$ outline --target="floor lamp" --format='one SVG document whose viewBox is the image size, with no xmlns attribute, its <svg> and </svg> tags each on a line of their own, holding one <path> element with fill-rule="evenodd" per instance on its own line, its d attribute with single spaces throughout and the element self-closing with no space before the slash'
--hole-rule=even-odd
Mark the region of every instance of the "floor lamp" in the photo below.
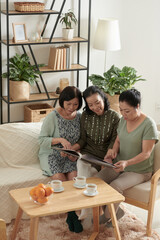
<svg viewBox="0 0 160 240">
<path fill-rule="evenodd" d="M 111 18 L 106 18 L 104 19 L 99 19 L 95 35 L 93 48 L 94 47 L 96 49 L 105 51 L 105 57 L 104 72 L 106 72 L 107 66 L 106 68 L 107 60 L 107 51 L 113 51 L 120 50 L 121 48 L 120 38 L 119 27 L 119 23 L 117 19 Z"/>
</svg>

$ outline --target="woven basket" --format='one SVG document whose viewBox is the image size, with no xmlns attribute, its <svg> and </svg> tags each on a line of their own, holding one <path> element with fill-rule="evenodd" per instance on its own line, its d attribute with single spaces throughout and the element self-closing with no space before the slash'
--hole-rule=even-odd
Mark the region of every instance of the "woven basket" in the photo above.
<svg viewBox="0 0 160 240">
<path fill-rule="evenodd" d="M 44 3 L 36 2 L 14 2 L 15 10 L 21 12 L 43 12 L 44 10 Z"/>
<path fill-rule="evenodd" d="M 54 108 L 48 104 L 46 103 L 40 103 L 42 104 L 38 104 L 26 105 L 24 107 L 24 122 L 40 122 L 41 119 L 46 117 L 49 113 L 53 111 Z"/>
<path fill-rule="evenodd" d="M 117 95 L 111 96 L 108 94 L 107 93 L 107 97 L 108 99 L 110 104 L 110 108 L 114 110 L 120 114 L 119 103 L 119 95 L 115 94 Z"/>
</svg>

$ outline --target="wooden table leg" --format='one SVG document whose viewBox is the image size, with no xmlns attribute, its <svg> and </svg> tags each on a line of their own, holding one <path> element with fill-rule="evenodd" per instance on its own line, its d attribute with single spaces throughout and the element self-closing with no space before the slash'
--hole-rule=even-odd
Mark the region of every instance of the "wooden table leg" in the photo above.
<svg viewBox="0 0 160 240">
<path fill-rule="evenodd" d="M 38 226 L 39 221 L 39 217 L 34 217 L 36 218 L 31 218 L 30 221 L 30 240 L 37 240 Z"/>
<path fill-rule="evenodd" d="M 121 238 L 118 225 L 117 219 L 115 211 L 114 204 L 108 204 L 108 208 L 111 216 L 112 221 L 112 225 L 113 225 L 116 238 L 116 240 L 121 240 Z"/>
<path fill-rule="evenodd" d="M 23 210 L 19 207 L 15 221 L 13 231 L 11 235 L 11 240 L 15 240 L 18 228 L 19 224 L 20 221 L 23 213 Z"/>
<path fill-rule="evenodd" d="M 94 240 L 97 236 L 99 232 L 99 207 L 94 207 L 93 210 L 93 232 L 90 238 L 88 239 L 90 240 Z"/>
</svg>

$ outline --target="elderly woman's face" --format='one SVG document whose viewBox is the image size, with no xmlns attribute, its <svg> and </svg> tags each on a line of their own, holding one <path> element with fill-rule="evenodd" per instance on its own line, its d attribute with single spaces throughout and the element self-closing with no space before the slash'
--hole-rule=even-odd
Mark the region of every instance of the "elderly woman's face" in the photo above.
<svg viewBox="0 0 160 240">
<path fill-rule="evenodd" d="M 91 96 L 86 98 L 86 101 L 88 105 L 89 109 L 98 115 L 103 115 L 104 111 L 104 101 L 101 96 L 97 93 L 96 93 Z"/>
<path fill-rule="evenodd" d="M 73 98 L 73 99 L 68 101 L 64 101 L 63 106 L 67 114 L 70 115 L 74 113 L 78 108 L 79 104 L 79 102 L 78 98 Z"/>
<path fill-rule="evenodd" d="M 119 105 L 120 111 L 122 115 L 127 122 L 127 120 L 132 121 L 136 119 L 134 118 L 137 118 L 139 109 L 139 105 L 138 103 L 137 107 L 134 107 L 128 104 L 127 102 L 123 101 L 124 102 L 120 102 Z"/>
</svg>

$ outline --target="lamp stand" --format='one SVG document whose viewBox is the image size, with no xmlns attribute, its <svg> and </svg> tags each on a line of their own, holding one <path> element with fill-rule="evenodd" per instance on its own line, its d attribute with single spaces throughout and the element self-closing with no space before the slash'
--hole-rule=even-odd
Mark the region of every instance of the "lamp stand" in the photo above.
<svg viewBox="0 0 160 240">
<path fill-rule="evenodd" d="M 104 68 L 104 72 L 108 71 L 107 70 L 107 53 L 109 52 L 105 51 L 105 55 Z"/>
</svg>

